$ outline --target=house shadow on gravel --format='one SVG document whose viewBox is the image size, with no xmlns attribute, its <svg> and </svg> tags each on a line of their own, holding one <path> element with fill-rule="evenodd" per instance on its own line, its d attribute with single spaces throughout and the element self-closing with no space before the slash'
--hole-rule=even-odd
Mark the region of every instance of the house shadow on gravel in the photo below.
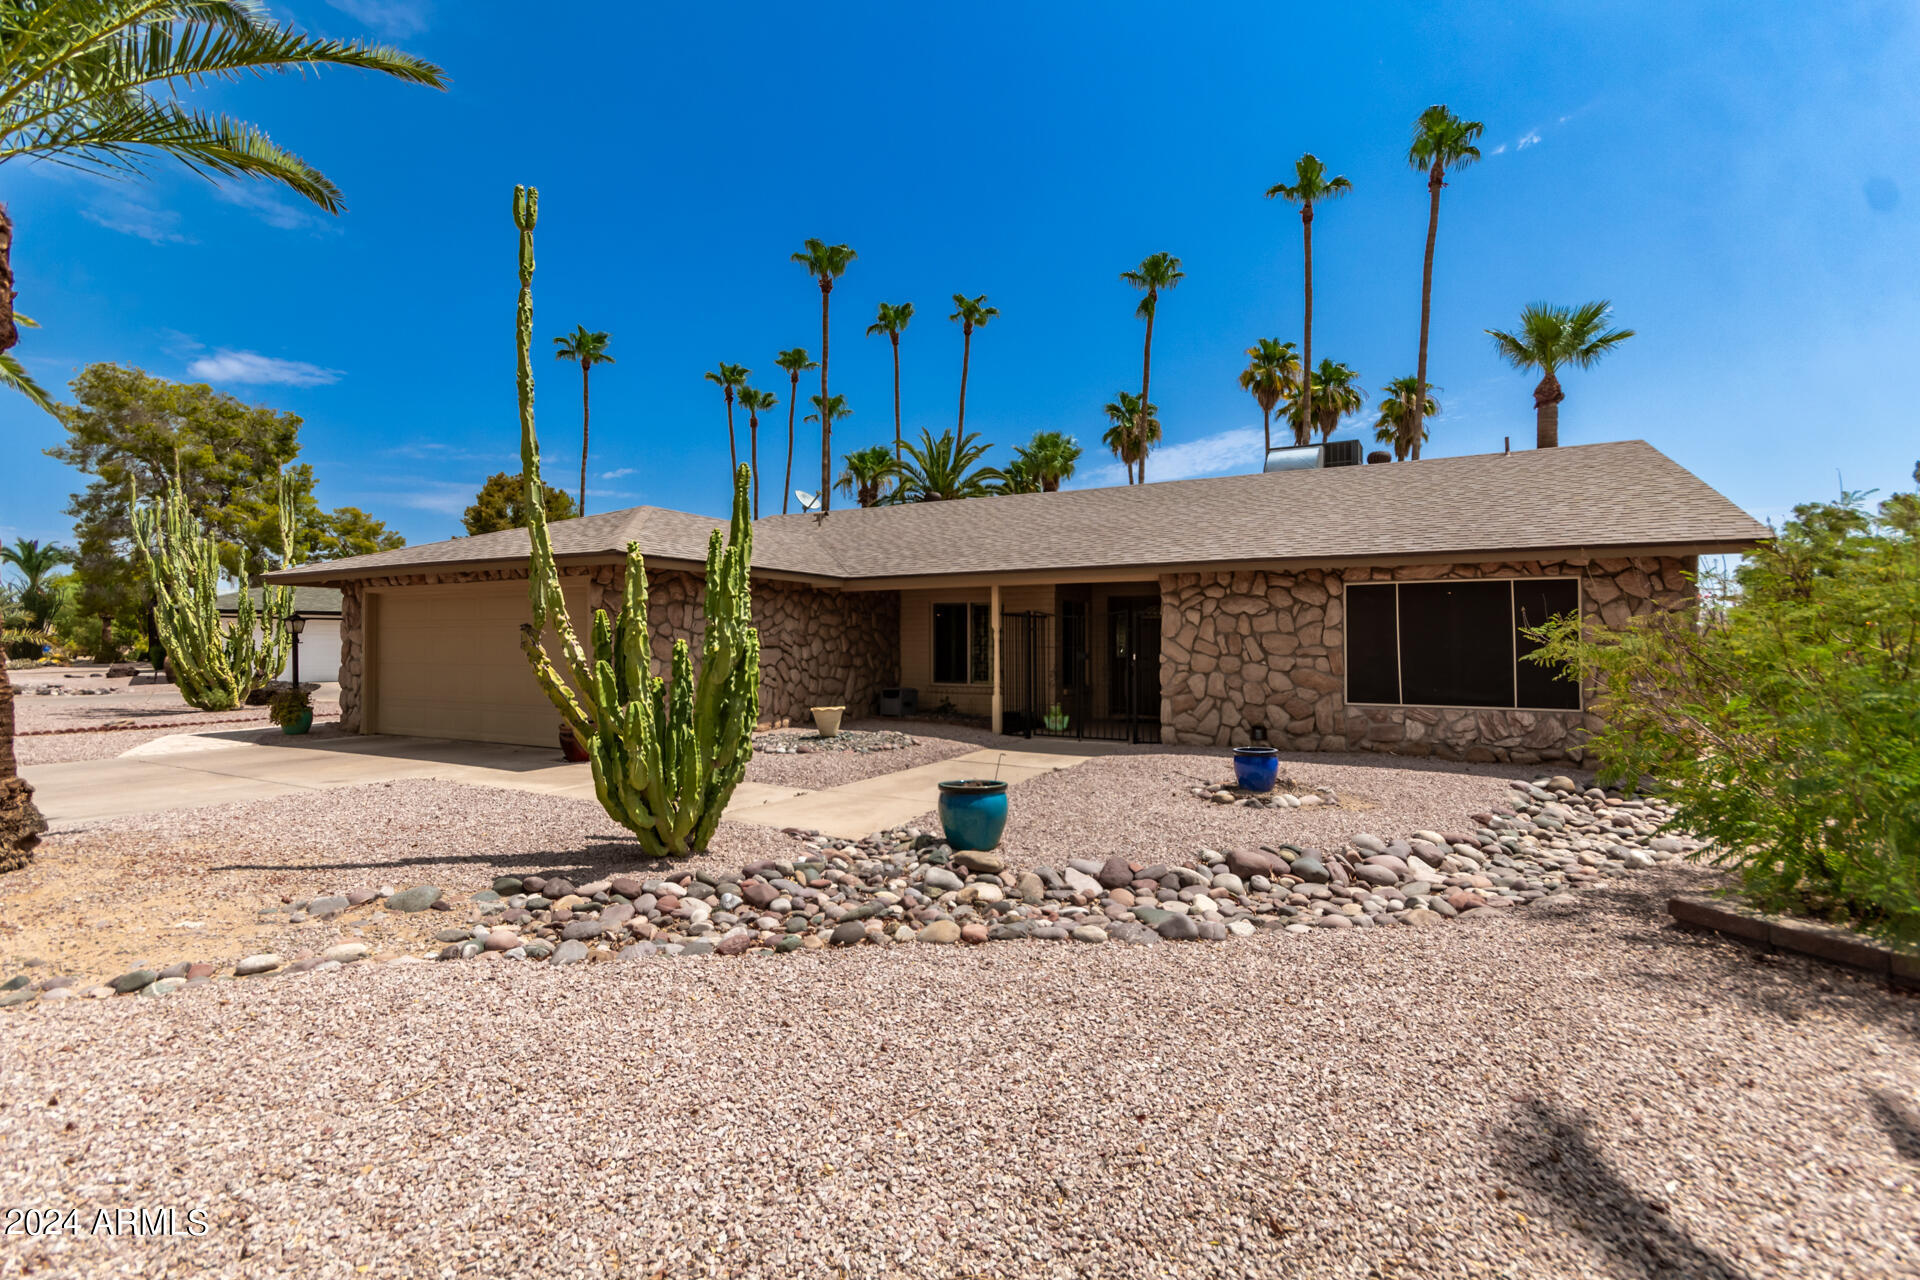
<svg viewBox="0 0 1920 1280">
<path fill-rule="evenodd" d="M 1608 1253 L 1618 1266 L 1665 1280 L 1748 1280 L 1747 1274 L 1729 1260 L 1698 1242 L 1666 1216 L 1668 1206 L 1634 1191 L 1592 1142 L 1585 1120 L 1538 1098 L 1523 1104 L 1497 1137 L 1496 1162 L 1506 1167 L 1517 1182 L 1547 1201 L 1549 1220 L 1555 1228 L 1582 1237 Z"/>
<path fill-rule="evenodd" d="M 1907 1162 L 1920 1165 L 1920 1115 L 1900 1096 L 1888 1089 L 1875 1089 L 1868 1093 L 1869 1102 L 1877 1121 L 1888 1136 L 1893 1150 L 1898 1157 Z"/>
<path fill-rule="evenodd" d="M 425 856 L 324 863 L 300 860 L 222 864 L 211 867 L 210 871 L 301 872 L 338 877 L 359 871 L 380 878 L 412 868 L 471 865 L 483 881 L 502 874 L 534 874 L 561 876 L 580 884 L 616 874 L 649 874 L 689 866 L 689 858 L 671 862 L 641 856 L 637 844 L 601 840 L 576 849 L 491 852 L 475 852 L 454 856 L 442 853 Z"/>
</svg>

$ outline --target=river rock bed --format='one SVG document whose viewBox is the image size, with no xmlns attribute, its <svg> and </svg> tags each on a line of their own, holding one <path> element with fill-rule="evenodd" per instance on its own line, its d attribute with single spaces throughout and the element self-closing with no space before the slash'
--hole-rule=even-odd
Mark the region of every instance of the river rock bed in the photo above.
<svg viewBox="0 0 1920 1280">
<path fill-rule="evenodd" d="M 1325 786 L 1308 786 L 1282 777 L 1271 791 L 1263 793 L 1241 789 L 1234 779 L 1190 788 L 1192 795 L 1212 803 L 1253 808 L 1308 808 L 1339 805 L 1340 799 L 1333 788 Z"/>
<path fill-rule="evenodd" d="M 824 737 L 817 733 L 773 732 L 754 736 L 754 751 L 774 754 L 808 754 L 850 752 L 865 753 L 899 750 L 914 746 L 917 739 L 901 731 L 844 729 L 832 737 Z"/>
</svg>

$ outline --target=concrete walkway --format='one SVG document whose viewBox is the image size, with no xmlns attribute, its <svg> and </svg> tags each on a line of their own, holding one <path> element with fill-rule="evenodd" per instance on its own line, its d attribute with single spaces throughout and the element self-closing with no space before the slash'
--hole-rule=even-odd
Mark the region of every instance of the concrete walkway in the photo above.
<svg viewBox="0 0 1920 1280">
<path fill-rule="evenodd" d="M 35 766 L 22 771 L 36 789 L 36 801 L 54 830 L 127 815 L 251 801 L 304 792 L 414 778 L 428 778 L 594 800 L 589 768 L 557 761 L 551 749 L 376 735 L 298 740 L 271 730 L 246 729 L 172 735 L 145 743 L 116 758 Z M 994 775 L 1014 783 L 1075 764 L 1087 756 L 990 749 L 817 792 L 744 781 L 733 794 L 726 818 L 773 827 L 802 827 L 852 839 L 902 823 L 936 807 L 939 780 Z"/>
</svg>

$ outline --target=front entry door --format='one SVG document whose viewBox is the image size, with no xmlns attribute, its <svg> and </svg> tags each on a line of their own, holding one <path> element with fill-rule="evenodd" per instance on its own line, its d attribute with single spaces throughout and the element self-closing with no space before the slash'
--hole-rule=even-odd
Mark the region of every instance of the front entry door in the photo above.
<svg viewBox="0 0 1920 1280">
<path fill-rule="evenodd" d="M 1108 688 L 1108 715 L 1125 723 L 1130 741 L 1156 741 L 1160 706 L 1159 667 L 1160 632 L 1160 603 L 1157 597 L 1112 597 L 1108 602 L 1107 624 Z"/>
</svg>

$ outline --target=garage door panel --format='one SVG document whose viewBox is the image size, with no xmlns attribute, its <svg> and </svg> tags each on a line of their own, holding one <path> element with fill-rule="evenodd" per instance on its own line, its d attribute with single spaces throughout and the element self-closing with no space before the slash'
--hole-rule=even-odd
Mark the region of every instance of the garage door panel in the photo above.
<svg viewBox="0 0 1920 1280">
<path fill-rule="evenodd" d="M 554 745 L 560 718 L 539 686 L 519 645 L 519 628 L 531 611 L 524 582 L 381 592 L 375 616 L 373 729 L 382 733 L 536 745 Z M 585 585 L 565 591 L 570 614 L 584 628 L 588 617 Z M 557 639 L 549 631 L 549 652 L 558 652 Z"/>
</svg>

